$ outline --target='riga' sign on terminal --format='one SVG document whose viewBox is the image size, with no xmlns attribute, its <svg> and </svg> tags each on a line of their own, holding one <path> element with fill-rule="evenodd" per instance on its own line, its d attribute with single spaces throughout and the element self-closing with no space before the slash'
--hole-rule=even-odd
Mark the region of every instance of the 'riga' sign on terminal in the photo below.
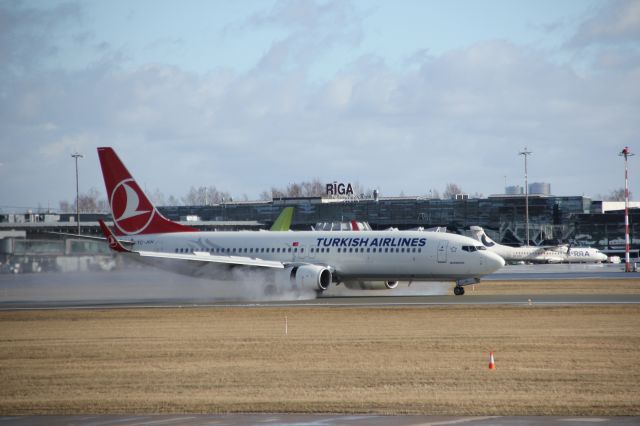
<svg viewBox="0 0 640 426">
<path fill-rule="evenodd" d="M 326 184 L 326 195 L 353 195 L 353 188 L 351 183 L 344 184 L 344 183 L 333 182 Z"/>
</svg>

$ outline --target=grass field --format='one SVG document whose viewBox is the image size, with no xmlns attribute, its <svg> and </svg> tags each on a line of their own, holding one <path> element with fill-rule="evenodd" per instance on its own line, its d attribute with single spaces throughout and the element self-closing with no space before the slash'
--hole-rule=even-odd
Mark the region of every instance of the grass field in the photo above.
<svg viewBox="0 0 640 426">
<path fill-rule="evenodd" d="M 474 286 L 467 286 L 465 296 L 482 295 L 512 295 L 516 294 L 531 295 L 583 294 L 640 294 L 640 279 L 621 279 L 615 280 L 593 279 L 569 280 L 554 280 L 504 281 L 494 280 L 482 281 L 481 284 Z"/>
<path fill-rule="evenodd" d="M 169 413 L 260 412 L 412 413 L 464 415 L 640 415 L 640 305 L 547 307 L 521 307 L 303 308 L 124 309 L 120 310 L 0 312 L 0 414 Z M 488 353 L 495 350 L 496 370 L 488 370 Z M 289 331 L 285 336 L 285 317 Z"/>
</svg>

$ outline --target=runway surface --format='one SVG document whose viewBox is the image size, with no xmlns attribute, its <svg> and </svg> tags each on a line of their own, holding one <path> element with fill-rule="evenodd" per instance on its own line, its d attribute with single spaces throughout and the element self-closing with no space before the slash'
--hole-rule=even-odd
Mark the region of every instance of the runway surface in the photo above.
<svg viewBox="0 0 640 426">
<path fill-rule="evenodd" d="M 640 295 L 514 295 L 452 296 L 376 296 L 346 297 L 324 297 L 316 299 L 285 301 L 232 301 L 181 299 L 177 298 L 153 299 L 134 301 L 126 299 L 120 300 L 31 301 L 16 301 L 0 302 L 0 310 L 59 309 L 105 309 L 128 308 L 182 308 L 275 307 L 390 307 L 468 305 L 517 305 L 544 306 L 618 304 L 622 305 L 635 304 L 640 304 Z"/>
<path fill-rule="evenodd" d="M 624 271 L 625 264 L 553 264 L 551 265 L 541 264 L 535 265 L 508 265 L 493 274 L 483 277 L 483 280 L 534 280 L 541 279 L 545 280 L 552 279 L 619 279 L 640 278 L 640 272 L 634 272 L 628 273 Z"/>
<path fill-rule="evenodd" d="M 397 289 L 381 291 L 350 290 L 340 286 L 331 288 L 318 299 L 313 291 L 306 293 L 293 293 L 285 291 L 274 296 L 265 297 L 260 286 L 254 282 L 245 283 L 216 282 L 209 279 L 191 278 L 153 269 L 135 269 L 107 272 L 49 273 L 34 274 L 0 275 L 0 310 L 62 308 L 87 309 L 91 308 L 156 307 L 303 306 L 392 306 L 447 305 L 498 305 L 502 304 L 517 305 L 531 304 L 542 305 L 577 304 L 640 304 L 640 295 L 528 295 L 525 287 L 519 295 L 471 295 L 469 287 L 467 296 L 452 296 L 452 282 L 429 282 L 401 283 Z M 484 278 L 485 281 L 500 280 L 535 280 L 588 279 L 617 280 L 633 278 L 640 278 L 640 273 L 624 273 L 621 265 L 521 265 L 507 266 L 497 273 Z"/>
<path fill-rule="evenodd" d="M 0 417 L 0 425 L 33 426 L 55 426 L 72 425 L 95 426 L 126 426 L 159 425 L 167 426 L 180 425 L 190 426 L 211 425 L 232 426 L 259 425 L 306 426 L 330 426 L 334 425 L 357 426 L 381 426 L 385 425 L 402 426 L 438 426 L 452 425 L 475 426 L 521 426 L 548 425 L 581 426 L 587 424 L 612 425 L 640 425 L 640 417 L 555 417 L 509 416 L 460 417 L 452 416 L 387 416 L 365 415 L 315 415 L 293 414 L 223 414 L 221 415 L 164 415 L 130 416 L 126 415 L 82 416 L 44 416 Z"/>
</svg>

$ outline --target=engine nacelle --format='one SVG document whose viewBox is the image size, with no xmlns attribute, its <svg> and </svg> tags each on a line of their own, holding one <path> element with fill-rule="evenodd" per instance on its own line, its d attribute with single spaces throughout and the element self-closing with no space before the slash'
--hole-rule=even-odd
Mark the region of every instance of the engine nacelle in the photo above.
<svg viewBox="0 0 640 426">
<path fill-rule="evenodd" d="M 291 270 L 291 278 L 296 284 L 298 286 L 302 288 L 309 288 L 323 291 L 328 289 L 332 281 L 332 274 L 330 270 L 323 266 L 317 265 L 304 265 L 302 266 L 296 267 Z"/>
<path fill-rule="evenodd" d="M 380 290 L 393 289 L 397 287 L 399 283 L 398 281 L 345 281 L 344 284 L 347 288 L 354 290 Z"/>
<path fill-rule="evenodd" d="M 385 281 L 385 285 L 387 289 L 394 289 L 398 286 L 399 282 L 400 281 Z"/>
</svg>

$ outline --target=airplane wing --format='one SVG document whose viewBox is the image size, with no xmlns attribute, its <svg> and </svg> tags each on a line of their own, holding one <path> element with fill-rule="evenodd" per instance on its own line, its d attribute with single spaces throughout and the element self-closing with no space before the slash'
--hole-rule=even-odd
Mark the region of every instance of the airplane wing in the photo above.
<svg viewBox="0 0 640 426">
<path fill-rule="evenodd" d="M 264 260 L 256 258 L 233 256 L 222 256 L 212 255 L 207 252 L 195 252 L 191 254 L 179 254 L 159 252 L 139 251 L 129 251 L 129 253 L 133 253 L 143 257 L 161 259 L 165 259 L 184 260 L 194 262 L 206 262 L 231 265 L 260 267 L 282 269 L 286 267 L 282 262 Z"/>
<path fill-rule="evenodd" d="M 72 237 L 76 239 L 80 239 L 84 240 L 93 241 L 108 242 L 106 237 L 102 237 L 90 235 L 79 234 L 64 232 L 46 231 L 45 234 L 56 235 L 66 237 Z M 133 241 L 123 240 L 121 239 L 117 241 L 122 245 L 127 246 L 133 245 Z"/>
<path fill-rule="evenodd" d="M 207 252 L 197 252 L 185 254 L 145 251 L 135 251 L 124 247 L 102 220 L 99 221 L 100 226 L 111 249 L 120 253 L 125 253 L 147 258 L 164 259 L 183 260 L 193 262 L 213 263 L 229 265 L 271 268 L 281 269 L 285 268 L 285 264 L 278 261 L 272 261 L 255 258 L 235 256 L 224 256 L 212 255 Z"/>
</svg>

